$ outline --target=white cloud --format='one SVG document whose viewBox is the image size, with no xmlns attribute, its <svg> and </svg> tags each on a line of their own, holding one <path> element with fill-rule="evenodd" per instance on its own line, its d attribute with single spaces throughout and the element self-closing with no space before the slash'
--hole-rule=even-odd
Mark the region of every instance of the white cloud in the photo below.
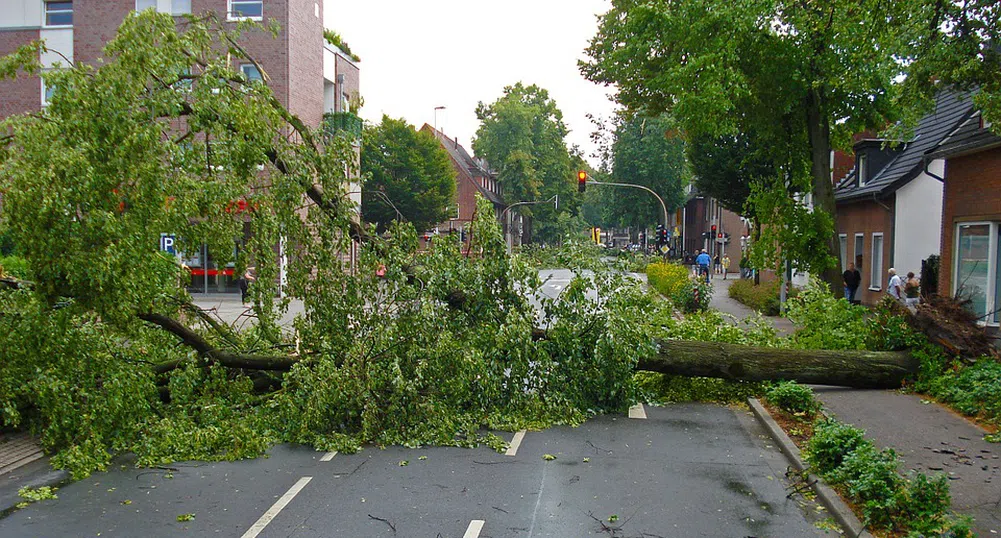
<svg viewBox="0 0 1001 538">
<path fill-rule="evenodd" d="M 417 126 L 435 121 L 434 107 L 448 107 L 436 115 L 439 128 L 468 147 L 478 126 L 474 111 L 477 101 L 492 102 L 500 96 L 504 86 L 520 81 L 545 87 L 562 111 L 571 133 L 567 143 L 580 145 L 588 155 L 593 148 L 588 135 L 593 129 L 585 114 L 608 115 L 615 107 L 606 97 L 610 90 L 587 81 L 578 73 L 577 60 L 584 59 L 584 48 L 597 30 L 597 15 L 610 9 L 610 0 L 508 0 L 500 3 L 482 0 L 325 0 L 325 25 L 340 33 L 362 60 L 361 94 L 365 99 L 362 117 L 377 122 L 383 114 L 404 118 Z"/>
</svg>

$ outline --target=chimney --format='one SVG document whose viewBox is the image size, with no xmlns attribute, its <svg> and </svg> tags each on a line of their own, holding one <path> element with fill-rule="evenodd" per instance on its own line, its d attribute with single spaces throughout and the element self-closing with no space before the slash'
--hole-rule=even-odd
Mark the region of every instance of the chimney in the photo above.
<svg viewBox="0 0 1001 538">
<path fill-rule="evenodd" d="M 458 147 L 458 141 L 457 136 L 454 140 L 455 149 L 459 148 Z"/>
</svg>

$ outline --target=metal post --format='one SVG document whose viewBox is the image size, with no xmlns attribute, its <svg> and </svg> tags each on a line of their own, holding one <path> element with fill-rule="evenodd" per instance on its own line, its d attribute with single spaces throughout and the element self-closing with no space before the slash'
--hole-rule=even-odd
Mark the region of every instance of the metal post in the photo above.
<svg viewBox="0 0 1001 538">
<path fill-rule="evenodd" d="M 518 206 L 527 205 L 535 205 L 540 204 L 555 203 L 558 209 L 558 195 L 554 195 L 554 196 L 544 201 L 537 201 L 517 202 L 506 207 L 502 212 L 500 218 L 501 222 L 505 222 L 506 216 L 510 209 Z M 511 240 L 507 242 L 508 253 L 511 253 L 512 249 L 513 237 Z M 511 237 L 509 233 L 507 237 Z"/>
</svg>

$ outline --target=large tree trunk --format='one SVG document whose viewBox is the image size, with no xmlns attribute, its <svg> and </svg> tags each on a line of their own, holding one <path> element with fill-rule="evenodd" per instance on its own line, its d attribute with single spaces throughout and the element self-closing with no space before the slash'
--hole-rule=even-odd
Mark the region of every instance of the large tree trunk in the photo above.
<svg viewBox="0 0 1001 538">
<path fill-rule="evenodd" d="M 919 362 L 906 352 L 830 351 L 766 348 L 719 343 L 691 341 L 660 341 L 658 355 L 638 363 L 637 369 L 675 375 L 707 377 L 749 381 L 788 380 L 806 384 L 830 385 L 860 388 L 899 388 L 904 380 L 918 372 Z"/>
<path fill-rule="evenodd" d="M 834 226 L 834 231 L 828 239 L 828 252 L 839 263 L 823 272 L 821 277 L 834 291 L 842 288 L 840 269 L 840 248 L 838 243 L 836 203 L 834 197 L 830 161 L 830 154 L 832 149 L 829 118 L 825 109 L 823 99 L 818 88 L 808 92 L 806 100 L 808 137 L 811 155 L 811 171 L 814 208 L 825 212 L 831 216 Z"/>
</svg>

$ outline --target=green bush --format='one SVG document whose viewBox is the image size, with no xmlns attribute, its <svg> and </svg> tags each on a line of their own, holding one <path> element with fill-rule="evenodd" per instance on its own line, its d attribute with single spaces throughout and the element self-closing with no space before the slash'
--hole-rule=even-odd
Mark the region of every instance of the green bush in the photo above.
<svg viewBox="0 0 1001 538">
<path fill-rule="evenodd" d="M 777 316 L 780 312 L 779 289 L 780 283 L 776 281 L 755 285 L 753 280 L 743 279 L 731 283 L 729 290 L 729 296 L 741 303 L 767 316 Z"/>
<path fill-rule="evenodd" d="M 805 453 L 805 459 L 816 472 L 825 478 L 839 467 L 848 455 L 862 446 L 871 445 L 871 442 L 865 439 L 863 430 L 856 428 L 833 419 L 827 418 L 817 422 L 814 429 L 814 434 Z"/>
<path fill-rule="evenodd" d="M 712 286 L 700 278 L 693 278 L 688 281 L 688 285 L 682 287 L 675 292 L 671 297 L 673 303 L 678 309 L 687 314 L 699 312 L 704 312 L 708 310 L 713 290 Z"/>
<path fill-rule="evenodd" d="M 947 522 L 945 516 L 949 510 L 951 500 L 947 478 L 944 474 L 931 478 L 922 473 L 917 473 L 908 480 L 904 495 L 903 508 L 913 531 L 924 534 L 932 534 L 938 532 Z M 965 536 L 954 532 L 953 536 Z"/>
<path fill-rule="evenodd" d="M 868 349 L 866 343 L 871 329 L 866 320 L 867 308 L 860 306 L 852 305 L 842 298 L 834 298 L 825 282 L 815 279 L 788 303 L 787 317 L 800 327 L 792 338 L 794 346 L 805 349 L 854 350 Z"/>
<path fill-rule="evenodd" d="M 971 365 L 967 365 L 956 370 L 950 370 L 928 382 L 928 392 L 937 399 L 949 404 L 962 413 L 969 416 L 980 416 L 986 420 L 995 424 L 1001 424 L 1001 362 L 985 358 Z"/>
<path fill-rule="evenodd" d="M 809 387 L 793 382 L 789 381 L 778 383 L 769 388 L 765 396 L 768 402 L 790 413 L 794 414 L 801 413 L 812 417 L 820 408 L 819 402 L 815 399 L 813 391 Z"/>
<path fill-rule="evenodd" d="M 691 278 L 691 273 L 687 267 L 676 263 L 666 262 L 659 262 L 646 265 L 647 282 L 655 289 L 666 297 L 671 298 L 680 290 L 685 287 Z"/>
<path fill-rule="evenodd" d="M 903 478 L 898 474 L 899 460 L 895 452 L 889 449 L 878 452 L 871 443 L 863 443 L 844 457 L 841 465 L 826 475 L 831 484 L 842 484 L 850 496 L 861 508 L 866 523 L 885 528 L 893 524 L 893 516 L 899 509 L 904 482 Z"/>
<path fill-rule="evenodd" d="M 5 276 L 23 279 L 29 279 L 29 270 L 27 260 L 14 256 L 0 256 L 0 277 L 5 277 Z"/>
</svg>

